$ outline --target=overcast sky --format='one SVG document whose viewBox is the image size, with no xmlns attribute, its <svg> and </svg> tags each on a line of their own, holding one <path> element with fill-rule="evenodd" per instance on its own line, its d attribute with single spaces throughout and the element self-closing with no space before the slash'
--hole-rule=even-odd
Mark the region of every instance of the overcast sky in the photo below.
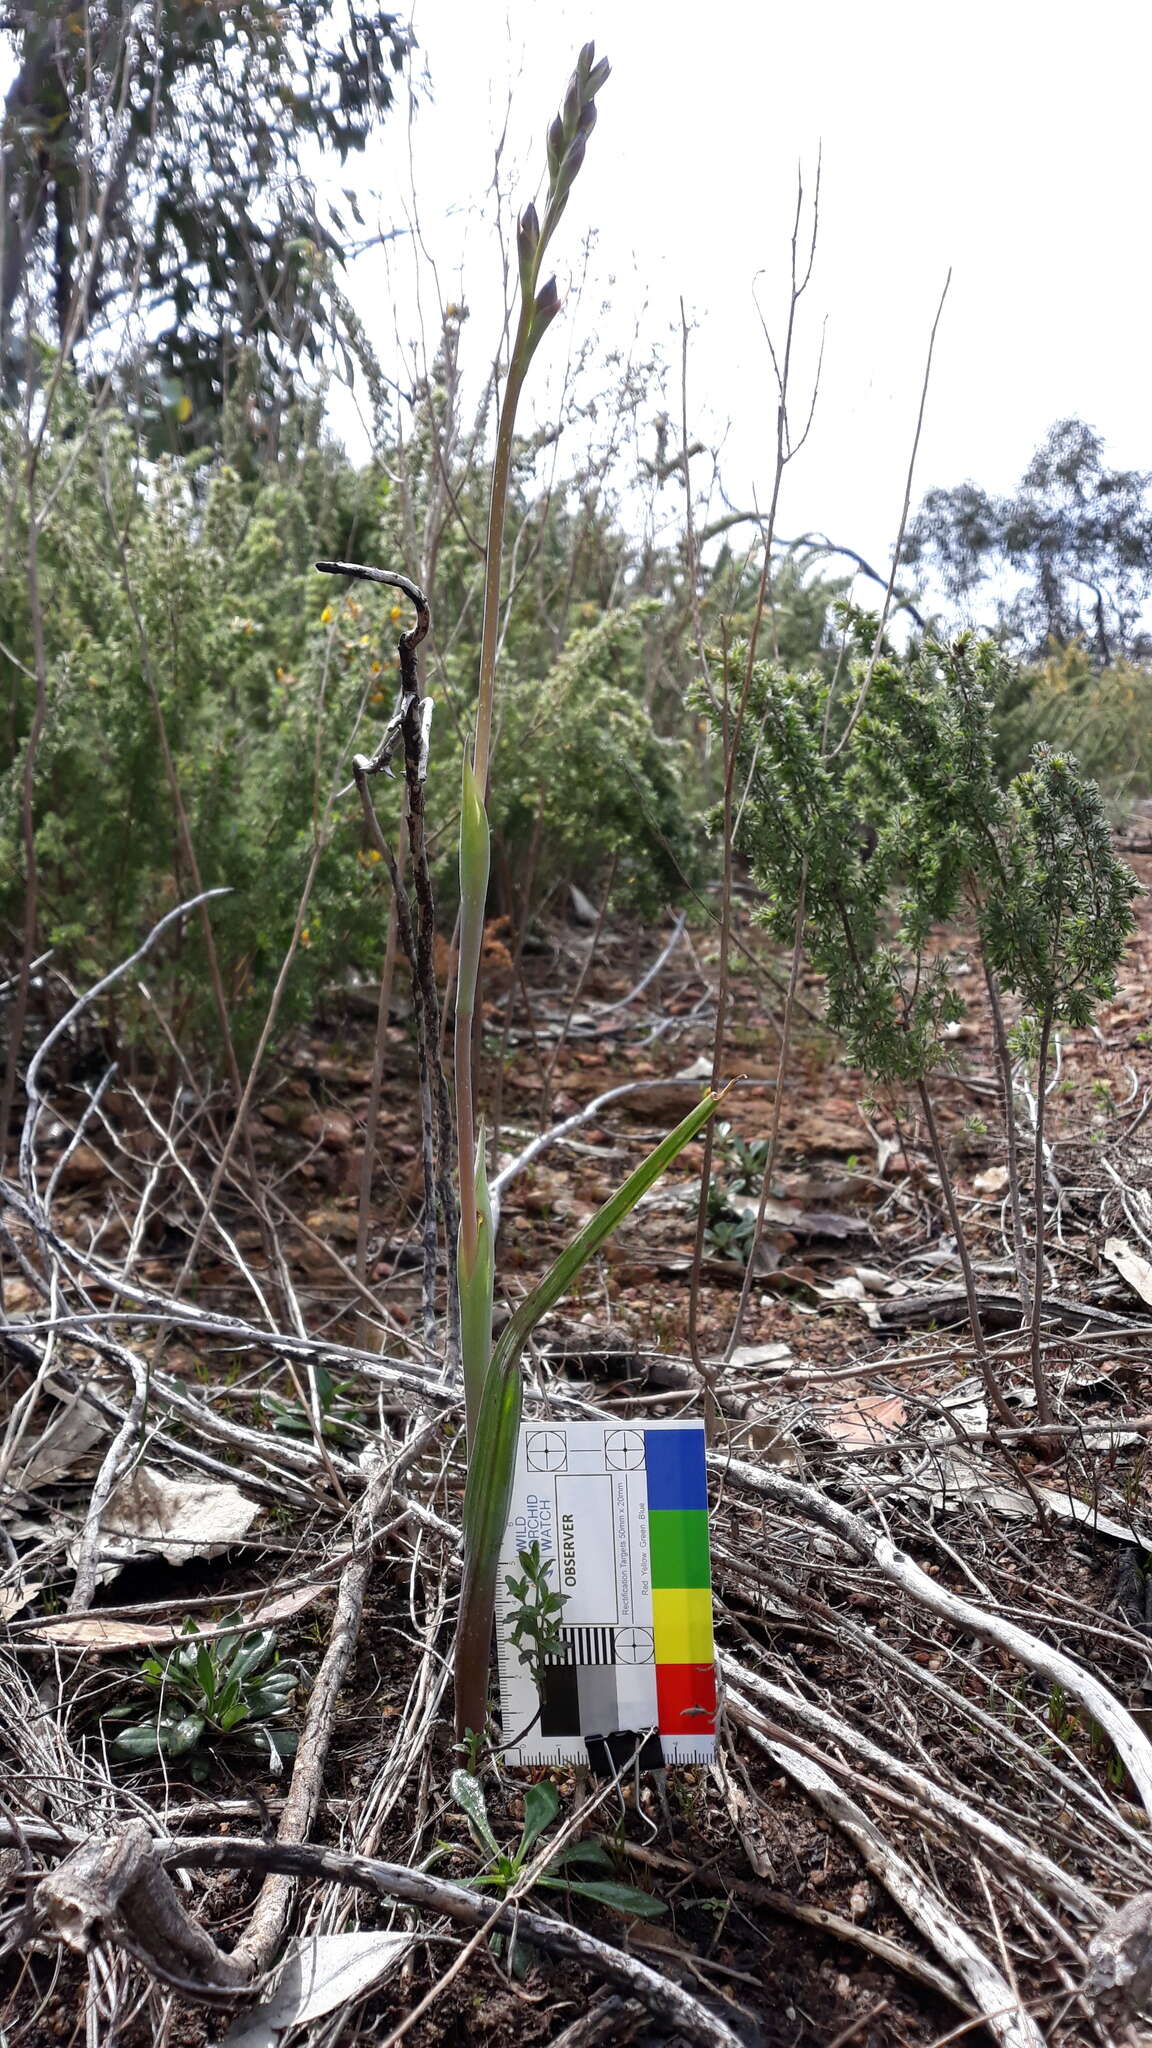
<svg viewBox="0 0 1152 2048">
<path fill-rule="evenodd" d="M 511 109 L 504 163 L 517 204 L 531 196 L 543 165 L 543 136 L 581 42 L 591 36 L 614 70 L 599 99 L 600 119 L 554 252 L 562 290 L 579 270 L 583 234 L 599 230 L 591 275 L 545 344 L 556 356 L 592 337 L 631 348 L 634 331 L 678 360 L 681 295 L 692 324 L 689 401 L 694 435 L 724 443 L 723 470 L 734 498 L 770 490 L 773 395 L 755 295 L 779 328 L 798 165 L 811 185 L 818 148 L 824 151 L 820 238 L 804 329 L 803 374 L 827 318 L 822 387 L 810 441 L 786 480 L 780 531 L 819 526 L 865 551 L 885 555 L 897 526 L 929 332 L 948 268 L 953 278 L 940 329 L 915 492 L 971 476 L 993 488 L 1009 487 L 1054 419 L 1078 414 L 1101 430 L 1116 463 L 1151 468 L 1147 259 L 1152 11 L 1143 0 L 1097 0 L 1091 9 L 1057 0 L 967 0 L 962 8 L 908 0 L 809 0 L 807 5 L 631 0 L 414 0 L 412 17 L 430 90 L 410 125 L 398 112 L 369 174 L 385 194 L 383 218 L 403 218 L 414 180 L 427 252 L 437 260 L 442 297 L 466 296 L 474 362 L 490 354 L 499 320 L 490 243 L 482 231 L 495 142 Z M 377 253 L 358 263 L 355 294 L 380 333 L 389 286 Z M 415 312 L 403 309 L 400 333 L 416 332 Z"/>
</svg>

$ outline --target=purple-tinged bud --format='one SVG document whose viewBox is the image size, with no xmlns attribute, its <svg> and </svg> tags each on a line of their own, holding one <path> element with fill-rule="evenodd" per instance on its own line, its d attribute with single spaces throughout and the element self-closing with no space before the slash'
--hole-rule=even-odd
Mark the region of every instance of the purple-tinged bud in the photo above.
<svg viewBox="0 0 1152 2048">
<path fill-rule="evenodd" d="M 577 126 L 583 98 L 578 79 L 573 77 L 567 90 L 561 116 L 566 135 L 571 135 Z"/>
<path fill-rule="evenodd" d="M 549 128 L 547 142 L 547 152 L 550 177 L 554 180 L 557 176 L 565 145 L 565 136 L 562 119 L 558 115 Z"/>
<path fill-rule="evenodd" d="M 522 289 L 526 296 L 531 291 L 534 267 L 540 243 L 540 230 L 538 217 L 534 204 L 529 203 L 519 220 L 517 230 L 517 244 L 519 271 Z"/>
<path fill-rule="evenodd" d="M 586 137 L 595 126 L 597 118 L 597 108 L 593 102 L 588 102 L 582 110 L 580 118 L 578 131 L 580 135 Z"/>
<path fill-rule="evenodd" d="M 565 191 L 570 187 L 580 169 L 584 159 L 586 148 L 586 133 L 582 130 L 577 133 L 566 154 L 563 167 L 563 179 Z"/>
<path fill-rule="evenodd" d="M 560 307 L 560 299 L 555 277 L 550 277 L 540 291 L 535 299 L 533 328 L 536 335 L 540 335 L 558 312 Z"/>
</svg>

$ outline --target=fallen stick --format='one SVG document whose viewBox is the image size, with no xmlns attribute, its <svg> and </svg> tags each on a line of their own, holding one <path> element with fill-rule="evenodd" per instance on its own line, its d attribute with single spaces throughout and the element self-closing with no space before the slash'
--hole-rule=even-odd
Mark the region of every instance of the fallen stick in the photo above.
<svg viewBox="0 0 1152 2048">
<path fill-rule="evenodd" d="M 728 1685 L 745 1688 L 777 1709 L 806 1721 L 830 1742 L 837 1743 L 902 1786 L 920 1807 L 935 1810 L 963 1840 L 968 1833 L 980 1837 L 989 1849 L 1037 1886 L 1057 1898 L 1093 1927 L 1099 1924 L 1107 1911 L 1105 1902 L 1053 1860 L 1001 1826 L 998 1822 L 860 1733 L 850 1723 L 745 1668 L 733 1657 L 723 1653 L 717 1661 Z M 737 1692 L 728 1697 L 738 1719 L 745 1710 Z"/>
<path fill-rule="evenodd" d="M 257 1839 L 214 1837 L 181 1841 L 152 1838 L 144 1822 L 130 1822 L 119 1836 L 83 1844 L 37 1886 L 33 1901 L 39 1914 L 67 1945 L 84 1953 L 98 1939 L 118 1939 L 159 1977 L 210 2003 L 253 1988 L 253 1964 L 224 1954 L 189 1917 L 167 1871 L 178 1868 L 255 1870 L 295 1879 L 319 1879 L 354 1886 L 452 1920 L 473 1929 L 487 1926 L 574 1962 L 624 1990 L 675 2031 L 704 2048 L 741 2048 L 737 2035 L 701 2001 L 646 1964 L 565 1921 L 512 1904 L 497 1906 L 486 1895 L 408 1867 L 307 1844 L 270 1843 Z M 0 1823 L 0 1840 L 15 1836 L 9 1825 Z"/>
<path fill-rule="evenodd" d="M 385 1532 L 380 1526 L 400 1475 L 425 1449 L 435 1424 L 414 1433 L 389 1463 L 379 1462 L 371 1473 L 353 1521 L 353 1553 L 341 1572 L 329 1640 L 311 1691 L 288 1794 L 278 1825 L 277 1840 L 281 1845 L 305 1842 L 312 1828 L 322 1797 L 324 1772 L 335 1727 L 339 1698 L 357 1646 L 365 1598 L 379 1540 Z M 254 1976 L 266 1972 L 275 1961 L 283 1939 L 295 1885 L 290 1876 L 274 1872 L 267 1877 L 234 1954 Z"/>
<path fill-rule="evenodd" d="M 1003 1975 L 998 1971 L 964 1927 L 949 1913 L 915 1868 L 886 1841 L 864 1810 L 849 1798 L 822 1767 L 806 1756 L 750 1727 L 751 1739 L 797 1782 L 853 1843 L 872 1874 L 881 1883 L 916 1928 L 962 1981 L 1001 2048 L 1045 2048 L 1044 2038 Z"/>
<path fill-rule="evenodd" d="M 734 1879 L 724 1875 L 724 1889 L 734 1897 L 810 1927 L 845 1945 L 857 1947 L 941 1996 L 972 2017 L 975 2013 L 956 1978 L 890 1937 L 825 1907 L 808 1904 L 759 1880 Z M 630 1860 L 686 1878 L 696 1875 L 693 1865 L 685 1860 L 626 1840 L 619 1851 Z"/>
<path fill-rule="evenodd" d="M 1058 1686 L 1083 1704 L 1114 1747 L 1129 1773 L 1148 1814 L 1152 1819 L 1152 1744 L 1111 1691 L 1079 1663 L 1012 1622 L 991 1613 L 936 1582 L 890 1539 L 872 1530 L 860 1516 L 840 1506 L 815 1489 L 720 1454 L 710 1454 L 709 1464 L 716 1472 L 820 1524 L 871 1563 L 904 1592 L 961 1631 L 994 1642 L 1052 1686 Z"/>
</svg>

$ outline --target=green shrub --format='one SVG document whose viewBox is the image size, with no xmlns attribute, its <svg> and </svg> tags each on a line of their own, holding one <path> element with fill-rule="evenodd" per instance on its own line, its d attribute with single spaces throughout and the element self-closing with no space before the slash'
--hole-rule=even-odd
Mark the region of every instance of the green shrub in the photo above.
<svg viewBox="0 0 1152 2048">
<path fill-rule="evenodd" d="M 386 607 L 370 602 L 332 628 L 323 620 L 324 594 L 311 566 L 319 535 L 343 547 L 371 508 L 374 478 L 353 472 L 333 449 L 303 435 L 253 484 L 219 461 L 142 464 L 125 427 L 89 416 L 82 393 L 66 392 L 64 420 L 42 458 L 41 493 L 47 504 L 38 547 L 49 708 L 34 784 L 41 934 L 67 977 L 87 981 L 127 954 L 171 903 L 194 892 L 160 746 L 162 718 L 204 885 L 232 889 L 212 910 L 234 1028 L 242 1041 L 253 1035 L 288 939 L 316 828 L 341 754 L 355 730 Z M 0 768 L 0 915 L 11 932 L 23 915 L 20 790 L 33 698 L 33 636 L 25 570 L 27 534 L 17 493 L 9 502 L 10 541 L 0 582 L 0 670 L 7 685 L 7 714 Z M 348 859 L 347 844 L 330 846 L 321 863 L 306 955 L 291 992 L 296 1013 L 308 1009 L 344 954 L 352 928 L 366 947 L 383 923 L 380 879 Z M 148 985 L 200 1037 L 215 1030 L 199 932 L 190 920 L 182 940 L 153 967 Z M 0 423 L 0 464 L 11 477 L 19 457 L 13 422 Z M 121 1030 L 133 1029 L 129 996 L 119 1018 Z"/>
<path fill-rule="evenodd" d="M 1098 781 L 1110 799 L 1147 795 L 1152 789 L 1152 669 L 1121 659 L 1100 670 L 1078 642 L 1052 652 L 1039 666 L 1019 672 L 1015 689 L 998 708 L 1000 758 L 1009 772 L 1023 771 L 1035 745 L 1042 742 L 1075 754 L 1083 772 Z"/>
<path fill-rule="evenodd" d="M 361 585 L 346 595 L 314 574 L 317 555 L 401 560 L 400 514 L 382 466 L 357 469 L 322 434 L 316 408 L 285 423 L 275 456 L 235 463 L 207 453 L 146 463 L 128 426 L 111 413 L 98 418 L 81 387 L 65 381 L 41 461 L 38 557 L 49 709 L 33 780 L 41 940 L 68 981 L 88 983 L 130 952 L 171 904 L 196 893 L 160 743 L 163 724 L 203 886 L 228 888 L 210 911 L 231 1023 L 242 1055 L 252 1047 L 290 940 L 305 877 L 319 846 L 314 886 L 280 1015 L 281 1028 L 315 1011 L 325 990 L 351 972 L 378 971 L 388 913 L 388 876 L 365 842 L 354 794 L 328 808 L 354 748 L 369 749 L 393 702 L 397 638 L 409 620 L 392 593 Z M 537 802 L 545 804 L 543 881 L 566 875 L 593 888 L 611 856 L 618 855 L 617 900 L 662 904 L 698 864 L 700 833 L 684 788 L 695 758 L 686 740 L 656 736 L 644 704 L 645 635 L 658 606 L 608 612 L 569 603 L 565 615 L 583 620 L 558 659 L 549 651 L 538 606 L 508 636 L 502 780 L 492 822 L 507 863 L 519 861 Z M 0 949 L 15 957 L 25 901 L 20 794 L 36 687 L 19 426 L 0 420 L 0 473 L 8 482 L 8 544 L 0 574 L 0 670 L 7 712 L 0 730 Z M 457 535 L 440 548 L 436 621 L 444 656 L 429 666 L 434 715 L 428 816 L 443 914 L 449 924 L 456 904 L 453 844 L 465 707 L 473 686 L 479 618 L 472 615 L 468 553 Z M 192 918 L 150 965 L 146 985 L 187 1046 L 212 1051 L 219 1032 L 198 922 Z M 120 1039 L 154 1030 L 144 998 L 127 988 L 113 1020 Z M 398 784 L 377 789 L 386 828 L 395 827 Z"/>
<path fill-rule="evenodd" d="M 578 628 L 538 687 L 504 677 L 505 698 L 499 742 L 499 771 L 490 808 L 494 836 L 511 864 L 521 862 L 541 821 L 539 883 L 569 875 L 588 884 L 617 855 L 614 899 L 654 911 L 683 894 L 685 882 L 699 879 L 703 839 L 702 819 L 690 801 L 697 761 L 687 735 L 662 737 L 655 731 L 643 699 L 643 640 L 648 621 L 663 608 L 649 599 Z"/>
</svg>

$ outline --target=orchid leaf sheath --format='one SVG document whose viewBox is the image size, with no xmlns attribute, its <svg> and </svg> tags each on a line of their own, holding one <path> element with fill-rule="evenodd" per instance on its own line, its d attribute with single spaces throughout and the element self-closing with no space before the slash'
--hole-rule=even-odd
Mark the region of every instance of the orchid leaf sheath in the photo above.
<svg viewBox="0 0 1152 2048">
<path fill-rule="evenodd" d="M 539 1284 L 518 1306 L 491 1354 L 470 1457 L 464 1504 L 464 1571 L 455 1659 L 456 1732 L 458 1739 L 484 1728 L 499 1556 L 511 1496 L 522 1407 L 521 1356 L 534 1328 L 569 1290 L 582 1269 L 688 1143 L 696 1137 L 714 1113 L 722 1097 L 709 1093 L 638 1167 L 561 1254 Z"/>
</svg>

